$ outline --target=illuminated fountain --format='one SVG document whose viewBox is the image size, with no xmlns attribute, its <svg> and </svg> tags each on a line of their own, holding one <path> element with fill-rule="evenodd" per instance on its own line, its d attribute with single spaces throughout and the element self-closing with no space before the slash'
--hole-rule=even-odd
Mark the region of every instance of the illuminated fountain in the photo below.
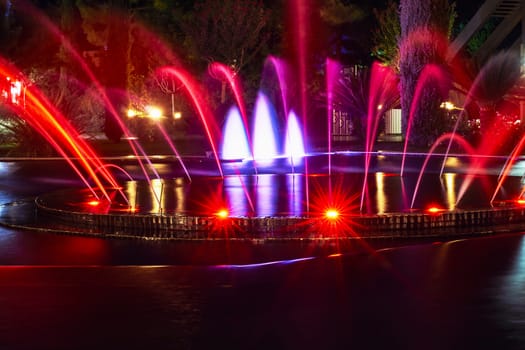
<svg viewBox="0 0 525 350">
<path fill-rule="evenodd" d="M 40 195 L 35 201 L 38 219 L 27 227 L 115 237 L 138 237 L 162 239 L 333 239 L 367 237 L 406 237 L 489 232 L 512 227 L 525 221 L 525 208 L 518 204 L 494 205 L 491 190 L 497 187 L 497 179 L 489 174 L 480 174 L 490 168 L 477 168 L 480 183 L 471 186 L 469 190 L 461 190 L 465 179 L 470 177 L 469 166 L 476 163 L 479 156 L 457 135 L 444 135 L 435 144 L 451 139 L 464 147 L 464 154 L 449 154 L 441 176 L 443 155 L 432 156 L 436 146 L 427 154 L 408 154 L 404 152 L 375 152 L 371 141 L 367 152 L 311 152 L 303 140 L 300 119 L 293 111 L 287 112 L 285 120 L 278 121 L 272 103 L 261 93 L 258 98 L 251 118 L 243 118 L 239 106 L 232 106 L 227 115 L 217 157 L 202 157 L 206 172 L 197 174 L 191 166 L 177 166 L 184 157 L 178 156 L 168 179 L 162 177 L 137 180 L 128 174 L 119 178 L 109 172 L 113 164 L 104 164 L 73 130 L 60 128 L 59 114 L 34 87 L 28 87 L 26 107 L 12 106 L 16 111 L 41 131 L 84 180 L 86 189 L 73 188 Z M 509 176 L 504 197 L 500 192 L 497 203 L 519 197 L 522 186 L 517 176 Z M 207 107 L 196 104 L 205 122 Z M 12 74 L 13 67 L 3 64 L 3 74 Z M 190 83 L 190 78 L 170 68 L 178 76 Z M 9 205 L 3 207 L 4 214 L 17 209 Z M 461 191 L 471 192 L 460 202 Z M 505 159 L 496 158 L 503 168 Z M 378 126 L 371 122 L 372 134 Z M 303 164 L 309 161 L 309 173 Z M 401 168 L 406 172 L 400 177 Z"/>
<path fill-rule="evenodd" d="M 179 154 L 165 130 L 161 130 L 176 158 L 167 174 L 163 175 L 137 142 L 128 137 L 141 171 L 134 175 L 112 164 L 105 164 L 68 124 L 60 113 L 36 87 L 28 85 L 24 106 L 11 103 L 10 107 L 44 136 L 85 183 L 84 189 L 74 188 L 40 195 L 34 202 L 37 218 L 30 223 L 10 221 L 10 211 L 17 211 L 16 206 L 2 206 L 3 224 L 73 233 L 115 237 L 134 237 L 164 239 L 331 239 L 373 237 L 405 237 L 484 233 L 511 229 L 525 223 L 525 208 L 515 199 L 523 197 L 519 154 L 524 138 L 510 158 L 478 155 L 459 135 L 445 134 L 424 154 L 407 153 L 407 143 L 402 152 L 377 151 L 376 139 L 382 114 L 378 108 L 386 99 L 385 88 L 397 85 L 392 72 L 378 65 L 373 65 L 367 111 L 364 150 L 333 151 L 330 132 L 333 82 L 338 79 L 339 67 L 333 60 L 327 63 L 327 105 L 325 117 L 328 131 L 326 147 L 316 151 L 309 145 L 307 115 L 306 96 L 301 95 L 294 105 L 288 100 L 284 63 L 273 56 L 268 61 L 278 78 L 281 101 L 273 101 L 260 91 L 251 114 L 246 109 L 236 76 L 225 64 L 213 63 L 209 70 L 212 76 L 227 83 L 236 102 L 228 111 L 222 131 L 217 127 L 215 117 L 207 104 L 206 91 L 187 71 L 176 65 L 159 68 L 156 73 L 170 76 L 182 85 L 202 125 L 211 156 L 202 156 L 197 164 L 186 164 L 187 159 Z M 464 148 L 462 153 L 433 154 L 439 144 L 449 139 Z M 423 72 L 420 84 L 425 85 L 426 79 L 443 77 L 436 67 L 430 65 Z M 0 64 L 0 77 L 23 75 L 3 60 Z M 299 64 L 299 89 L 305 94 L 305 62 Z M 304 57 L 306 48 L 298 42 L 298 50 Z M 120 123 L 125 136 L 131 136 L 125 125 Z M 119 119 L 108 99 L 106 106 Z M 298 0 L 293 4 L 300 8 L 302 3 Z"/>
</svg>

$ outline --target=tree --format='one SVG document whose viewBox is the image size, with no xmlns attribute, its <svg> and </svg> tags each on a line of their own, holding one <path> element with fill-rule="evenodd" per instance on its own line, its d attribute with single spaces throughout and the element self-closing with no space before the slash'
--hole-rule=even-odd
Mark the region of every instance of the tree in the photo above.
<svg viewBox="0 0 525 350">
<path fill-rule="evenodd" d="M 184 29 L 189 39 L 186 43 L 191 51 L 194 60 L 207 64 L 213 61 L 217 61 L 228 65 L 233 68 L 235 72 L 239 73 L 255 60 L 263 53 L 269 38 L 269 29 L 267 25 L 269 18 L 269 11 L 260 0 L 227 0 L 223 1 L 207 0 L 201 0 L 196 2 L 194 9 L 194 15 L 185 22 Z"/>
<path fill-rule="evenodd" d="M 362 53 L 365 49 L 367 41 L 360 35 L 353 35 L 357 30 L 358 26 L 362 26 L 367 14 L 359 7 L 353 4 L 349 4 L 345 3 L 340 0 L 322 0 L 320 7 L 320 17 L 323 22 L 323 25 L 327 27 L 327 46 L 320 53 L 320 59 L 323 60 L 327 57 L 332 57 L 344 64 L 351 64 L 362 63 Z"/>
<path fill-rule="evenodd" d="M 507 123 L 501 118 L 497 118 L 497 106 L 501 104 L 508 96 L 517 87 L 520 80 L 521 73 L 520 55 L 511 51 L 502 51 L 491 57 L 481 68 L 477 75 L 469 92 L 472 100 L 479 106 L 480 126 L 480 132 L 482 137 L 487 140 L 488 133 L 494 136 L 510 132 L 509 125 L 514 123 Z M 494 144 L 503 140 L 506 136 L 491 138 L 490 143 Z"/>
<path fill-rule="evenodd" d="M 28 75 L 28 83 L 37 86 L 50 103 L 66 118 L 68 123 L 81 135 L 88 137 L 98 134 L 103 123 L 103 105 L 97 91 L 93 88 L 85 86 L 77 80 L 69 78 L 63 80 L 61 84 L 56 84 L 60 77 L 59 69 L 43 69 L 33 68 Z M 30 121 L 24 119 L 15 113 L 16 109 L 11 110 L 8 102 L 5 107 L 0 110 L 0 142 L 4 144 L 10 144 L 14 146 L 11 152 L 18 155 L 33 156 L 46 156 L 52 154 L 53 150 L 48 141 L 33 128 Z M 62 88 L 66 88 L 68 92 L 67 96 L 63 95 Z"/>
<path fill-rule="evenodd" d="M 445 53 L 447 52 L 448 40 L 455 17 L 455 4 L 449 5 L 448 0 L 400 0 L 400 24 L 401 32 L 399 52 L 400 84 L 403 129 L 406 133 L 409 118 L 412 118 L 409 143 L 418 146 L 430 146 L 449 126 L 444 109 L 440 108 L 441 103 L 447 96 L 448 92 L 434 79 L 422 85 L 421 92 L 414 101 L 417 86 L 424 68 L 430 64 L 441 67 L 442 71 L 446 71 Z"/>
<path fill-rule="evenodd" d="M 79 134 L 89 136 L 94 136 L 101 131 L 104 120 L 103 115 L 104 107 L 100 93 L 96 88 L 79 81 L 69 76 L 64 76 L 60 69 L 49 69 L 45 70 L 39 69 L 32 69 L 29 75 L 31 82 L 37 86 L 57 109 L 68 119 L 72 126 Z M 64 89 L 67 90 L 67 96 L 64 96 Z M 55 83 L 61 79 L 63 81 L 59 84 Z"/>
<path fill-rule="evenodd" d="M 0 143 L 3 145 L 10 145 L 8 155 L 15 156 L 48 156 L 53 154 L 52 148 L 48 141 L 46 141 L 44 137 L 27 122 L 10 110 L 0 106 Z"/>
<path fill-rule="evenodd" d="M 52 17 L 56 16 L 58 9 L 53 2 L 45 2 L 41 3 L 38 9 L 32 7 L 29 2 L 19 1 L 7 1 L 4 9 L 0 8 L 0 15 L 3 16 L 0 28 L 0 51 L 3 57 L 7 57 L 19 68 L 23 70 L 36 66 L 43 67 L 52 65 L 56 63 L 56 56 L 59 46 L 58 41 L 51 37 L 49 32 L 43 29 L 39 18 Z M 0 1 L 0 4 L 5 3 Z"/>
<path fill-rule="evenodd" d="M 98 48 L 101 54 L 99 69 L 101 80 L 107 90 L 107 95 L 112 104 L 113 109 L 107 108 L 105 118 L 104 131 L 108 139 L 118 143 L 124 132 L 116 118 L 121 118 L 128 104 L 126 91 L 128 76 L 129 26 L 129 16 L 127 16 L 128 0 L 112 0 L 107 3 L 99 5 L 86 0 L 79 0 L 78 5 L 83 22 L 83 29 L 90 44 Z M 117 112 L 116 116 L 113 111 Z"/>
<path fill-rule="evenodd" d="M 397 71 L 399 71 L 399 47 L 398 45 L 401 33 L 399 17 L 399 6 L 397 2 L 392 0 L 389 0 L 385 9 L 374 9 L 374 14 L 377 20 L 378 25 L 373 32 L 373 41 L 372 56 L 382 63 L 392 67 Z"/>
<path fill-rule="evenodd" d="M 335 90 L 336 96 L 336 101 L 340 103 L 350 114 L 354 128 L 360 141 L 364 141 L 366 137 L 367 120 L 369 117 L 369 103 L 372 102 L 374 106 L 381 105 L 381 114 L 395 107 L 399 104 L 399 93 L 397 89 L 397 76 L 387 67 L 382 66 L 383 72 L 373 71 L 377 66 L 370 69 L 361 69 L 352 74 L 344 76 L 338 83 Z M 382 78 L 381 90 L 375 97 L 375 101 L 370 101 L 372 97 L 370 92 L 371 79 L 377 79 Z"/>
<path fill-rule="evenodd" d="M 269 24 L 271 17 L 270 11 L 264 4 L 262 0 L 226 0 L 222 1 L 210 0 L 200 0 L 195 3 L 193 12 L 188 15 L 183 23 L 183 29 L 186 34 L 186 45 L 189 60 L 202 71 L 212 62 L 220 62 L 229 66 L 236 74 L 240 74 L 244 79 L 245 92 L 248 97 L 248 104 L 255 99 L 255 92 L 268 51 L 269 40 L 272 34 Z M 221 92 L 220 97 L 222 105 L 226 102 L 222 97 L 226 95 Z M 227 87 L 222 82 L 222 91 Z"/>
</svg>

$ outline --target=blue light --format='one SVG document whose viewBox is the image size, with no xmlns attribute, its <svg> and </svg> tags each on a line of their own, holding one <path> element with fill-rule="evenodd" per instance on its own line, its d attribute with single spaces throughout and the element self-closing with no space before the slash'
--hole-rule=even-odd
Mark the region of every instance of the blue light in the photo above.
<svg viewBox="0 0 525 350">
<path fill-rule="evenodd" d="M 289 160 L 291 164 L 299 164 L 302 160 L 305 155 L 305 149 L 303 139 L 303 135 L 299 124 L 298 119 L 294 111 L 291 111 L 288 116 L 287 123 L 287 131 L 285 137 L 285 155 Z"/>
<path fill-rule="evenodd" d="M 223 143 L 221 153 L 221 158 L 225 160 L 230 160 L 251 158 L 251 154 L 244 125 L 238 108 L 232 107 L 228 112 L 223 132 Z"/>
<path fill-rule="evenodd" d="M 253 153 L 254 159 L 258 161 L 262 160 L 266 161 L 270 160 L 271 162 L 277 155 L 277 148 L 274 123 L 275 121 L 275 113 L 272 106 L 263 93 L 259 93 L 255 107 L 255 120 L 253 133 L 254 137 L 253 144 Z"/>
<path fill-rule="evenodd" d="M 218 265 L 215 267 L 219 268 L 240 269 L 246 269 L 255 268 L 274 265 L 284 265 L 304 261 L 315 259 L 315 257 L 306 257 L 302 258 L 299 258 L 287 260 L 282 260 L 265 262 L 261 263 L 249 264 L 242 264 L 222 265 Z"/>
</svg>

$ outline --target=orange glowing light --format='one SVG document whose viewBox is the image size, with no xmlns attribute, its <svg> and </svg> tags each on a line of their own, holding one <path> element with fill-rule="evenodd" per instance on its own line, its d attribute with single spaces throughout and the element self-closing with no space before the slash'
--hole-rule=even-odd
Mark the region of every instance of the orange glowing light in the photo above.
<svg viewBox="0 0 525 350">
<path fill-rule="evenodd" d="M 443 209 L 433 206 L 435 207 L 431 207 L 427 209 L 427 213 L 428 212 L 432 214 L 435 214 L 440 212 L 444 210 Z"/>
<path fill-rule="evenodd" d="M 100 203 L 100 201 L 96 200 L 91 200 L 93 201 L 89 201 L 88 204 L 89 205 L 94 206 L 98 206 Z"/>
<path fill-rule="evenodd" d="M 136 117 L 139 113 L 135 110 L 131 109 L 128 109 L 127 112 L 127 117 L 130 118 Z"/>
<path fill-rule="evenodd" d="M 224 219 L 229 217 L 229 211 L 226 209 L 222 209 L 220 210 L 216 213 L 216 215 L 217 217 L 223 219 Z"/>
<path fill-rule="evenodd" d="M 163 115 L 163 111 L 159 108 L 155 106 L 146 106 L 145 109 L 146 112 L 148 117 L 151 119 L 155 120 L 159 120 Z"/>
<path fill-rule="evenodd" d="M 339 215 L 339 211 L 335 209 L 327 209 L 325 213 L 325 217 L 330 220 L 334 220 L 338 219 Z"/>
</svg>

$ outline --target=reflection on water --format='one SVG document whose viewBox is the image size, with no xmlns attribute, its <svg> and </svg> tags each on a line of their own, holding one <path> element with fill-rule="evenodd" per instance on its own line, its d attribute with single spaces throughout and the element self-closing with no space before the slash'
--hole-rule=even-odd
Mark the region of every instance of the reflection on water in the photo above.
<svg viewBox="0 0 525 350">
<path fill-rule="evenodd" d="M 289 204 L 288 205 L 288 210 L 291 216 L 300 216 L 304 213 L 303 210 L 303 203 L 305 203 L 304 176 L 300 174 L 290 174 L 286 176 L 287 182 L 287 186 L 289 194 L 288 197 Z"/>
<path fill-rule="evenodd" d="M 386 211 L 387 206 L 388 208 L 388 202 L 384 187 L 384 173 L 382 172 L 378 172 L 375 174 L 376 180 L 376 186 L 377 190 L 376 194 L 377 212 L 379 214 L 384 214 Z"/>
<path fill-rule="evenodd" d="M 441 244 L 420 243 L 387 249 L 364 249 L 324 257 L 311 250 L 309 255 L 251 263 L 206 266 L 172 264 L 186 249 L 170 252 L 168 260 L 161 259 L 159 247 L 176 246 L 171 244 L 152 245 L 148 242 L 127 241 L 117 250 L 112 241 L 81 237 L 69 237 L 27 233 L 37 241 L 27 242 L 24 232 L 19 234 L 18 248 L 46 265 L 0 266 L 0 302 L 4 317 L 0 317 L 0 343 L 3 349 L 68 348 L 81 349 L 114 348 L 235 349 L 320 349 L 324 348 L 449 349 L 521 349 L 524 340 L 525 299 L 523 293 L 524 238 L 520 234 L 465 240 Z M 143 261 L 149 250 L 152 255 L 147 266 L 133 266 L 130 262 Z M 199 252 L 195 246 L 193 258 L 215 251 L 210 249 Z M 119 265 L 110 266 L 120 254 Z M 229 249 L 234 252 L 242 247 L 233 245 Z M 64 265 L 69 260 L 84 263 Z M 273 246 L 273 250 L 292 248 Z"/>
<path fill-rule="evenodd" d="M 239 176 L 227 176 L 224 180 L 224 190 L 226 194 L 227 200 L 226 202 L 229 203 L 230 212 L 232 216 L 243 216 L 247 215 L 250 211 L 249 198 L 250 194 L 248 193 L 246 185 L 243 178 Z"/>
<path fill-rule="evenodd" d="M 508 324 L 507 327 L 511 329 L 518 327 L 521 332 L 513 332 L 510 336 L 516 340 L 525 341 L 525 290 L 525 238 L 521 236 L 521 239 L 518 243 L 516 252 L 513 257 L 511 268 L 501 279 L 497 287 L 497 300 L 499 301 L 498 310 L 499 316 Z"/>
<path fill-rule="evenodd" d="M 348 174 L 306 176 L 302 174 L 261 174 L 259 175 L 227 175 L 224 179 L 194 176 L 191 183 L 181 177 L 151 181 L 151 186 L 145 181 L 129 181 L 125 183 L 125 192 L 131 208 L 137 207 L 140 213 L 164 213 L 171 214 L 182 213 L 194 215 L 209 215 L 218 210 L 218 206 L 228 205 L 231 216 L 300 216 L 307 215 L 306 202 L 312 207 L 322 207 L 321 203 L 315 203 L 316 198 L 306 198 L 306 180 L 309 187 L 315 189 L 316 197 L 323 198 L 329 197 L 332 188 L 337 188 L 338 196 L 349 197 L 360 192 L 362 178 L 362 174 Z M 416 196 L 413 209 L 420 210 L 433 206 L 454 210 L 490 207 L 490 184 L 495 182 L 498 178 L 489 176 L 478 176 L 458 205 L 457 190 L 466 176 L 454 173 L 444 173 L 442 177 L 436 176 L 423 176 L 419 192 Z M 376 213 L 381 214 L 408 211 L 407 205 L 413 194 L 415 178 L 407 175 L 402 177 L 396 174 L 381 172 L 377 172 L 369 177 L 367 189 L 365 193 L 365 213 Z M 520 193 L 520 179 L 511 178 L 503 188 L 498 200 L 511 200 Z M 121 197 L 122 205 L 127 205 Z"/>
<path fill-rule="evenodd" d="M 255 187 L 256 213 L 259 213 L 259 216 L 275 216 L 277 209 L 277 202 L 278 194 L 281 192 L 280 185 L 281 184 L 276 181 L 276 177 L 273 175 L 261 175 L 256 178 Z"/>
<path fill-rule="evenodd" d="M 78 237 L 0 228 L 0 349 L 93 349 L 97 348 L 150 349 L 337 349 L 522 349 L 525 340 L 525 240 L 523 233 L 445 242 L 369 241 L 316 242 L 266 243 L 224 241 L 210 242 L 169 242 L 130 240 L 111 240 L 88 237 Z M 251 211 L 250 199 L 260 211 L 300 213 L 304 208 L 305 177 L 301 175 L 271 177 L 232 177 L 189 182 L 177 178 L 163 184 L 161 206 L 178 210 L 201 209 L 215 200 L 218 190 L 241 214 Z M 46 169 L 54 173 L 56 168 L 27 164 L 25 172 L 8 166 L 6 176 L 0 176 L 1 200 L 10 201 L 72 185 L 72 176 L 45 174 Z M 410 179 L 386 173 L 371 177 L 369 196 L 386 205 L 379 210 L 388 211 L 403 204 L 404 193 L 411 195 L 413 185 Z M 449 188 L 457 188 L 462 176 L 445 176 L 443 183 L 427 179 L 420 201 L 444 197 L 443 203 L 455 202 L 448 194 Z M 360 181 L 347 177 L 343 179 L 332 178 L 338 190 L 359 193 Z M 136 193 L 132 203 L 153 207 L 136 189 L 146 182 L 132 182 L 125 188 L 129 194 Z M 319 184 L 314 188 L 329 188 L 330 178 L 325 175 L 309 178 Z M 470 195 L 472 203 L 481 202 L 479 190 Z M 278 189 L 270 196 L 257 187 Z M 506 186 L 506 192 L 512 192 L 513 186 Z M 40 177 L 33 177 L 40 168 Z M 216 265 L 231 265 L 225 269 Z"/>
<path fill-rule="evenodd" d="M 450 210 L 454 210 L 456 205 L 457 197 L 457 190 L 455 186 L 456 182 L 456 174 L 452 173 L 445 173 L 444 176 L 445 181 L 444 182 L 444 192 L 446 193 L 446 197 L 447 209 Z"/>
</svg>

